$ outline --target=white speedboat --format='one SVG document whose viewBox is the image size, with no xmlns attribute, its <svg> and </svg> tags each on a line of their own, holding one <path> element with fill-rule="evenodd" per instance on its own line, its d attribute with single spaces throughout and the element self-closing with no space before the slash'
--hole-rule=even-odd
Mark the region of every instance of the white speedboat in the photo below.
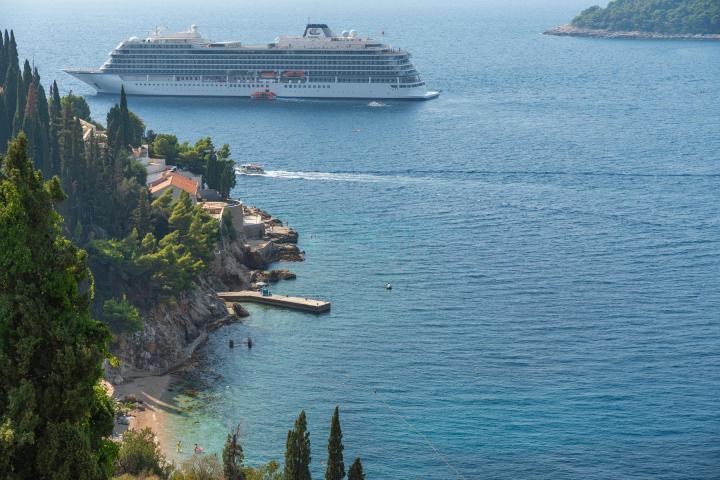
<svg viewBox="0 0 720 480">
<path fill-rule="evenodd" d="M 240 166 L 239 171 L 240 173 L 248 175 L 261 175 L 265 173 L 264 169 L 261 165 L 257 164 L 244 164 Z"/>
</svg>

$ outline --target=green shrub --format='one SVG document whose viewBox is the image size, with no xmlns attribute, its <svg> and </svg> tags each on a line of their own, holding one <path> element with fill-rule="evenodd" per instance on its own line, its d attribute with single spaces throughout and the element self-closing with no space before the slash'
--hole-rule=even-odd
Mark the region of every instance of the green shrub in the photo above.
<svg viewBox="0 0 720 480">
<path fill-rule="evenodd" d="M 116 462 L 116 474 L 121 475 L 125 474 L 150 476 L 155 474 L 161 478 L 168 478 L 171 468 L 163 455 L 152 431 L 148 427 L 141 430 L 129 430 L 123 435 L 122 442 Z"/>
<path fill-rule="evenodd" d="M 137 332 L 143 330 L 143 323 L 139 312 L 124 296 L 119 300 L 111 299 L 104 302 L 103 307 L 103 319 L 113 333 L 117 334 Z"/>
<path fill-rule="evenodd" d="M 216 455 L 193 455 L 190 459 L 183 463 L 180 469 L 176 471 L 171 475 L 170 480 L 223 480 L 223 468 Z"/>
<path fill-rule="evenodd" d="M 245 476 L 245 480 L 283 480 L 283 473 L 279 463 L 275 460 L 271 460 L 268 464 L 253 468 L 251 467 L 247 467 L 243 468 L 243 473 Z"/>
</svg>

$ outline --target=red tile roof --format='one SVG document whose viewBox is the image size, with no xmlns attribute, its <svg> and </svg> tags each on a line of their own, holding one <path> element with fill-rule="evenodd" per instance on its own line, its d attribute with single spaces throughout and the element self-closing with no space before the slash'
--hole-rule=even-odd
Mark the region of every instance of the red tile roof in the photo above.
<svg viewBox="0 0 720 480">
<path fill-rule="evenodd" d="M 197 196 L 199 187 L 199 183 L 176 172 L 169 172 L 167 175 L 153 182 L 149 186 L 149 190 L 152 195 L 171 186 L 178 188 L 187 192 L 193 196 Z"/>
</svg>

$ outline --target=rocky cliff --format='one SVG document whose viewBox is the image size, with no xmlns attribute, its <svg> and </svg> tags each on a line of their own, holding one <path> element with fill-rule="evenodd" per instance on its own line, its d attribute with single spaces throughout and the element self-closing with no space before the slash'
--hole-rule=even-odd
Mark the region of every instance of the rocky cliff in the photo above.
<svg viewBox="0 0 720 480">
<path fill-rule="evenodd" d="M 159 375 L 177 368 L 189 360 L 196 348 L 206 340 L 208 332 L 217 325 L 238 320 L 216 295 L 215 291 L 239 290 L 248 288 L 251 273 L 244 264 L 245 257 L 241 241 L 231 243 L 219 251 L 213 263 L 205 274 L 199 278 L 195 288 L 178 296 L 174 301 L 156 303 L 142 313 L 145 328 L 139 332 L 119 336 L 111 348 L 112 352 L 120 361 L 120 368 L 107 368 L 108 378 L 114 383 L 120 383 L 129 378 L 147 375 Z"/>
<path fill-rule="evenodd" d="M 275 261 L 303 261 L 303 254 L 297 247 L 298 234 L 262 211 L 266 234 L 261 240 L 251 242 L 241 236 L 234 242 L 226 241 L 219 244 L 215 259 L 206 272 L 198 280 L 194 289 L 181 294 L 173 301 L 166 301 L 153 304 L 142 311 L 144 329 L 139 332 L 118 336 L 110 351 L 121 361 L 118 368 L 106 367 L 108 377 L 112 383 L 120 383 L 131 378 L 149 375 L 160 375 L 177 368 L 188 361 L 197 347 L 205 341 L 209 332 L 216 326 L 239 320 L 216 295 L 216 291 L 228 291 L 249 289 L 254 282 L 296 278 L 287 270 L 262 271 Z M 252 212 L 256 214 L 261 210 L 256 209 Z"/>
</svg>

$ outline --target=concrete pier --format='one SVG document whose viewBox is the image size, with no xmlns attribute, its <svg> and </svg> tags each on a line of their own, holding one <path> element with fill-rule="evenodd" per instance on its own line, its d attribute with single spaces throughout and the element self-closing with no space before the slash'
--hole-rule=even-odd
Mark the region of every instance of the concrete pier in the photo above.
<svg viewBox="0 0 720 480">
<path fill-rule="evenodd" d="M 280 295 L 263 296 L 261 292 L 249 290 L 244 291 L 228 292 L 218 292 L 217 295 L 226 302 L 251 302 L 291 309 L 314 313 L 322 313 L 329 312 L 331 307 L 331 303 L 326 301 L 305 298 Z"/>
</svg>

